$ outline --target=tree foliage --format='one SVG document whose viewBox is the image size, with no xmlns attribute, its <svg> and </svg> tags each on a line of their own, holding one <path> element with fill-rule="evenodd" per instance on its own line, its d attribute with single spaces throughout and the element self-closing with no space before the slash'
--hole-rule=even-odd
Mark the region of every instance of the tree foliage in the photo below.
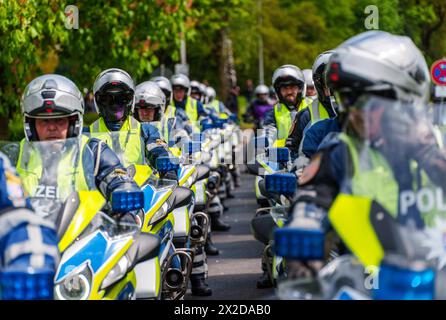
<svg viewBox="0 0 446 320">
<path fill-rule="evenodd" d="M 258 82 L 258 51 L 259 35 L 263 38 L 264 50 L 265 82 L 269 84 L 273 70 L 282 64 L 291 63 L 303 68 L 310 68 L 316 56 L 323 51 L 334 48 L 352 35 L 365 31 L 366 7 L 374 4 L 379 10 L 379 29 L 410 36 L 424 53 L 429 64 L 434 60 L 446 56 L 446 0 L 382 0 L 374 2 L 369 0 L 152 0 L 148 1 L 128 0 L 112 0 L 78 1 L 79 17 L 79 30 L 66 30 L 64 10 L 69 1 L 64 0 L 0 0 L 0 41 L 1 45 L 0 64 L 0 122 L 0 136 L 9 133 L 13 136 L 22 129 L 13 124 L 20 121 L 19 106 L 20 96 L 27 82 L 40 74 L 55 71 L 73 79 L 80 88 L 91 88 L 95 77 L 101 70 L 111 67 L 119 67 L 128 71 L 138 82 L 146 79 L 161 62 L 171 69 L 179 60 L 180 34 L 185 33 L 191 78 L 207 81 L 217 89 L 222 86 L 222 40 L 228 38 L 232 40 L 235 67 L 239 84 L 250 78 Z"/>
</svg>

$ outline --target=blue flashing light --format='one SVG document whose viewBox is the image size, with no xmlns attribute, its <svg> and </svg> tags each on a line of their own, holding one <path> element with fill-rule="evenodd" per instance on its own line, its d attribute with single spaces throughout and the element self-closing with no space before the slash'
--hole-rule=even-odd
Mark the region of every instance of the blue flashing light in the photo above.
<svg viewBox="0 0 446 320">
<path fill-rule="evenodd" d="M 276 193 L 291 196 L 293 195 L 296 189 L 297 185 L 297 179 L 295 175 L 291 173 L 274 173 L 276 174 L 266 175 L 265 178 L 265 185 L 267 192 L 272 193 Z"/>
<path fill-rule="evenodd" d="M 286 163 L 289 161 L 290 157 L 289 151 L 288 148 L 273 148 L 271 147 L 267 149 L 267 156 L 269 160 L 269 161 L 281 163 Z"/>
<path fill-rule="evenodd" d="M 112 192 L 111 200 L 112 206 L 112 211 L 117 212 L 123 213 L 143 208 L 144 204 L 144 195 L 143 191 L 137 190 L 139 191 L 132 191 L 121 190 Z"/>
<path fill-rule="evenodd" d="M 378 288 L 373 290 L 373 298 L 377 300 L 430 300 L 434 299 L 435 285 L 435 273 L 433 269 L 426 269 L 419 271 L 401 268 L 396 266 L 383 263 L 380 267 L 378 279 Z"/>
<path fill-rule="evenodd" d="M 156 169 L 161 173 L 165 173 L 169 171 L 175 171 L 179 169 L 178 159 L 176 158 L 165 156 L 167 157 L 158 157 L 156 160 Z"/>
<path fill-rule="evenodd" d="M 289 228 L 277 228 L 274 233 L 275 245 L 275 250 L 276 254 L 290 260 L 297 259 L 302 261 L 315 260 L 320 260 L 324 258 L 324 240 L 325 236 L 321 229 L 311 229 Z"/>
<path fill-rule="evenodd" d="M 54 271 L 50 270 L 39 270 L 28 272 L 24 271 L 8 270 L 0 273 L 0 284 L 1 300 L 44 300 L 53 299 L 54 277 Z"/>
</svg>

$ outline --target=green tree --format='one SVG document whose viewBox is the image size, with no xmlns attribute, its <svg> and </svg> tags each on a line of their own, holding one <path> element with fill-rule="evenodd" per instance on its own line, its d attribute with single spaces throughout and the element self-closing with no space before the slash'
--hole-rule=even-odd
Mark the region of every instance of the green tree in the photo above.
<svg viewBox="0 0 446 320">
<path fill-rule="evenodd" d="M 67 34 L 64 25 L 64 13 L 57 1 L 43 0 L 20 0 L 0 0 L 0 42 L 2 46 L 0 57 L 0 109 L 1 118 L 0 123 L 0 135 L 4 137 L 9 134 L 12 138 L 19 137 L 22 133 L 21 127 L 16 125 L 19 119 L 18 113 L 21 94 L 28 81 L 41 72 L 39 65 L 46 57 L 50 51 L 59 48 L 67 39 Z M 8 128 L 7 132 L 1 130 Z"/>
<path fill-rule="evenodd" d="M 169 52 L 174 59 L 178 59 L 179 40 L 190 4 L 186 0 L 152 1 L 123 0 L 110 2 L 111 1 L 86 1 L 79 4 L 79 29 L 70 31 L 69 40 L 61 55 L 61 70 L 69 75 L 81 86 L 91 88 L 96 75 L 102 70 L 113 67 L 121 68 L 127 71 L 138 81 L 150 75 L 154 67 L 159 64 L 156 52 L 161 49 Z"/>
</svg>

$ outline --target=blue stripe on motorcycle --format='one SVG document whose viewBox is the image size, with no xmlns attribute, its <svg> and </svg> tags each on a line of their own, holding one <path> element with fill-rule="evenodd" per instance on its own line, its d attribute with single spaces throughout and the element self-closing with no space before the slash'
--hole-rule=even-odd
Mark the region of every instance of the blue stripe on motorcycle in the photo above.
<svg viewBox="0 0 446 320">
<path fill-rule="evenodd" d="M 156 191 L 151 185 L 147 185 L 142 188 L 142 190 L 144 193 L 144 212 L 148 212 L 153 205 L 163 196 L 166 195 L 164 194 L 170 190 Z"/>
<path fill-rule="evenodd" d="M 165 225 L 160 229 L 157 235 L 162 239 L 163 239 L 165 235 L 173 229 L 173 225 L 172 225 L 171 221 L 167 221 Z M 163 252 L 167 244 L 167 242 L 165 241 L 160 245 L 159 256 Z"/>
<path fill-rule="evenodd" d="M 132 296 L 135 290 L 135 289 L 132 283 L 130 281 L 122 290 L 119 294 L 117 298 L 117 300 L 126 300 L 128 299 L 131 294 Z"/>
<path fill-rule="evenodd" d="M 96 235 L 87 243 L 77 251 L 75 255 L 63 263 L 57 276 L 56 281 L 57 282 L 68 274 L 74 269 L 86 262 L 89 261 L 93 272 L 96 273 L 100 268 L 115 252 L 117 247 L 119 247 L 119 241 L 113 243 L 107 240 L 101 232 L 97 231 Z"/>
</svg>

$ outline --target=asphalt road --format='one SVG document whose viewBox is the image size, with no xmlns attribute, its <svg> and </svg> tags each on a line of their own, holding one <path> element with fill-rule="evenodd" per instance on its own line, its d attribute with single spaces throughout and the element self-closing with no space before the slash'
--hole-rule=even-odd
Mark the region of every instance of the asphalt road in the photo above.
<svg viewBox="0 0 446 320">
<path fill-rule="evenodd" d="M 257 207 L 254 188 L 254 176 L 244 173 L 241 178 L 241 186 L 234 191 L 235 199 L 227 199 L 225 203 L 229 208 L 223 215 L 223 220 L 231 225 L 231 229 L 226 232 L 213 232 L 212 237 L 213 241 L 220 250 L 219 256 L 208 256 L 208 277 L 207 282 L 213 290 L 212 296 L 208 297 L 194 297 L 188 292 L 185 297 L 186 300 L 209 300 L 218 299 L 225 300 L 229 299 L 234 300 L 260 300 L 273 298 L 274 289 L 256 289 L 256 280 L 261 274 L 261 262 L 260 258 L 264 246 L 252 236 L 250 229 L 250 222 L 255 213 Z"/>
</svg>

